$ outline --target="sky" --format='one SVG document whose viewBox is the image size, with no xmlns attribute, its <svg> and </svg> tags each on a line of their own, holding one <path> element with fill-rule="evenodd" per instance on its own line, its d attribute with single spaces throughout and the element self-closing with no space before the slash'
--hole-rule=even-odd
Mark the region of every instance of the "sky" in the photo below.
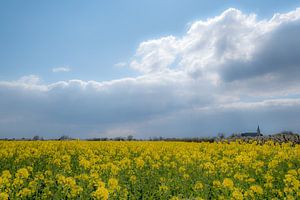
<svg viewBox="0 0 300 200">
<path fill-rule="evenodd" d="M 286 130 L 300 132 L 300 79 L 300 1 L 202 1 L 196 0 L 176 1 L 172 0 L 84 1 L 10 1 L 0 1 L 0 137 L 31 137 L 35 135 L 51 138 L 67 135 L 80 138 L 125 136 L 132 135 L 138 138 L 161 137 L 200 137 L 215 136 L 219 133 L 229 134 L 247 131 L 255 131 L 259 124 L 263 133 L 270 134 Z"/>
</svg>

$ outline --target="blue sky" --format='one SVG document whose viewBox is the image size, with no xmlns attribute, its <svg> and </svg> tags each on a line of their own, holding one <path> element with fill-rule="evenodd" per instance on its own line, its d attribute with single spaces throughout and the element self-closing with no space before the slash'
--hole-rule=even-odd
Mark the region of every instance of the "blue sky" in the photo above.
<svg viewBox="0 0 300 200">
<path fill-rule="evenodd" d="M 76 137 L 111 137 L 132 134 L 137 137 L 166 136 L 172 137 L 199 136 L 210 136 L 222 132 L 228 133 L 253 130 L 260 124 L 263 131 L 270 133 L 283 130 L 300 131 L 297 118 L 300 113 L 300 96 L 298 79 L 300 63 L 299 46 L 300 20 L 299 1 L 201 1 L 197 0 L 175 1 L 168 0 L 164 1 L 118 1 L 0 1 L 0 93 L 2 97 L 0 103 L 0 137 L 30 137 L 37 134 L 47 137 L 55 137 L 66 134 Z M 272 16 L 277 13 L 281 13 L 277 18 Z"/>
<path fill-rule="evenodd" d="M 191 22 L 217 15 L 230 7 L 234 7 L 248 13 L 256 13 L 259 18 L 269 18 L 276 12 L 286 12 L 300 5 L 299 1 L 222 1 L 201 1 L 197 0 L 177 1 L 170 0 L 160 1 L 156 0 L 136 1 L 131 0 L 127 1 L 113 1 L 62 1 L 0 1 L 0 23 L 2 27 L 0 33 L 0 60 L 1 73 L 0 78 L 4 80 L 16 79 L 23 75 L 33 74 L 41 76 L 47 83 L 64 79 L 79 79 L 100 81 L 121 78 L 125 76 L 136 76 L 137 73 L 127 68 L 115 68 L 114 64 L 128 61 L 133 55 L 139 43 L 145 40 L 168 35 L 180 35 L 184 33 Z M 68 66 L 73 70 L 69 73 L 50 74 L 52 68 Z"/>
</svg>

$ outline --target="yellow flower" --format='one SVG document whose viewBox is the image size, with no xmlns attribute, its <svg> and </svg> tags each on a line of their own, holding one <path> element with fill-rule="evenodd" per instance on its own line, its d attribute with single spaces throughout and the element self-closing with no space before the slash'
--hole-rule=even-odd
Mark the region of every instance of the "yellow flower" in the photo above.
<svg viewBox="0 0 300 200">
<path fill-rule="evenodd" d="M 202 190 L 203 188 L 203 184 L 199 181 L 195 183 L 197 184 L 194 185 L 194 190 L 198 191 L 196 190 Z"/>
<path fill-rule="evenodd" d="M 75 187 L 74 185 L 71 189 L 70 197 L 71 196 L 73 198 L 79 195 L 80 195 L 80 194 L 83 190 L 83 188 L 77 185 Z"/>
<path fill-rule="evenodd" d="M 74 178 L 70 177 L 67 177 L 65 180 L 64 184 L 70 187 L 71 188 L 76 186 L 76 180 L 75 182 Z"/>
<path fill-rule="evenodd" d="M 273 188 L 273 184 L 271 183 L 265 183 L 264 186 L 266 188 Z"/>
<path fill-rule="evenodd" d="M 181 173 L 183 173 L 187 170 L 185 168 L 181 166 L 179 169 L 180 174 Z"/>
<path fill-rule="evenodd" d="M 274 179 L 274 177 L 269 174 L 267 174 L 263 177 L 265 178 L 267 182 L 272 182 Z"/>
<path fill-rule="evenodd" d="M 96 191 L 92 193 L 92 196 L 96 199 L 103 200 L 107 200 L 109 197 L 109 193 L 107 189 L 103 187 L 99 187 Z"/>
<path fill-rule="evenodd" d="M 65 182 L 65 178 L 66 180 L 65 176 L 61 175 L 62 174 L 57 174 L 56 177 L 58 183 L 60 184 L 64 184 Z"/>
<path fill-rule="evenodd" d="M 4 192 L 0 192 L 0 200 L 8 200 L 9 196 L 8 194 Z"/>
<path fill-rule="evenodd" d="M 98 187 L 105 187 L 105 183 L 103 181 L 99 180 L 98 180 L 94 182 L 94 185 Z"/>
<path fill-rule="evenodd" d="M 221 182 L 217 180 L 213 181 L 213 187 L 218 188 L 222 187 L 221 186 Z"/>
<path fill-rule="evenodd" d="M 295 200 L 294 196 L 290 195 L 287 195 L 286 199 L 289 200 Z"/>
<path fill-rule="evenodd" d="M 263 190 L 261 186 L 257 185 L 254 185 L 249 188 L 255 193 L 261 195 L 263 194 Z"/>
<path fill-rule="evenodd" d="M 169 187 L 165 185 L 161 185 L 160 187 L 159 185 L 159 191 L 164 192 L 168 191 L 169 189 Z"/>
<path fill-rule="evenodd" d="M 247 182 L 252 183 L 256 181 L 254 178 L 249 178 L 248 177 Z"/>
<path fill-rule="evenodd" d="M 29 172 L 32 172 L 33 170 L 34 169 L 30 166 L 27 167 L 27 168 Z"/>
<path fill-rule="evenodd" d="M 21 197 L 25 198 L 23 197 L 27 197 L 31 196 L 31 192 L 32 193 L 30 189 L 26 188 L 24 188 L 16 195 Z"/>
<path fill-rule="evenodd" d="M 52 171 L 48 170 L 46 170 L 45 173 L 46 176 L 52 176 L 53 175 Z"/>
<path fill-rule="evenodd" d="M 286 173 L 293 175 L 293 176 L 297 176 L 297 171 L 295 170 L 290 170 Z"/>
<path fill-rule="evenodd" d="M 29 177 L 29 173 L 27 169 L 26 168 L 22 168 L 18 170 L 16 174 L 16 177 L 21 178 L 25 178 L 25 179 Z"/>
<path fill-rule="evenodd" d="M 234 190 L 232 194 L 233 199 L 239 200 L 243 200 L 243 193 L 238 190 Z"/>
<path fill-rule="evenodd" d="M 118 182 L 118 180 L 114 178 L 110 178 L 112 179 L 109 179 L 108 184 L 109 189 L 115 190 L 119 189 Z"/>
<path fill-rule="evenodd" d="M 209 192 L 206 184 L 211 185 L 214 199 L 234 200 L 245 199 L 261 199 L 265 198 L 272 199 L 297 199 L 300 195 L 300 169 L 298 165 L 300 145 L 287 143 L 279 144 L 272 142 L 245 142 L 241 140 L 237 142 L 200 143 L 172 142 L 142 142 L 138 141 L 124 142 L 107 141 L 103 142 L 75 141 L 45 141 L 41 142 L 17 141 L 0 141 L 0 160 L 4 162 L 0 171 L 0 200 L 13 198 L 18 199 L 126 199 L 135 199 L 144 194 L 151 194 L 153 199 L 173 198 L 173 200 L 186 199 L 192 197 L 196 200 L 197 197 L 207 199 Z M 38 163 L 32 169 L 31 163 Z M 143 194 L 139 193 L 141 188 Z"/>
<path fill-rule="evenodd" d="M 284 187 L 284 192 L 287 193 L 292 193 L 293 191 L 293 189 L 289 187 Z"/>
<path fill-rule="evenodd" d="M 19 186 L 23 185 L 24 181 L 20 178 L 15 178 L 13 181 L 13 186 L 15 186 L 19 187 Z"/>
<path fill-rule="evenodd" d="M 83 158 L 82 157 L 79 161 L 79 165 L 83 167 L 84 169 L 88 169 L 92 166 L 91 165 L 90 161 L 87 160 Z"/>
<path fill-rule="evenodd" d="M 136 177 L 137 176 L 133 175 L 130 177 L 130 181 L 133 183 L 137 182 L 136 181 Z"/>
<path fill-rule="evenodd" d="M 115 166 L 117 165 L 112 165 L 111 168 L 111 172 L 113 175 L 117 175 L 118 174 L 120 170 L 119 167 Z"/>
<path fill-rule="evenodd" d="M 242 181 L 246 178 L 247 178 L 247 175 L 243 174 L 238 172 L 238 174 L 237 172 L 234 176 L 235 179 Z"/>
<path fill-rule="evenodd" d="M 185 174 L 187 173 L 183 174 L 183 178 L 186 180 L 189 179 L 190 175 L 189 177 L 189 174 Z"/>
<path fill-rule="evenodd" d="M 250 197 L 252 197 L 249 199 L 254 199 L 255 195 L 254 197 L 254 194 L 252 190 L 248 190 L 244 192 L 244 198 L 245 196 L 247 200 L 249 196 Z"/>
<path fill-rule="evenodd" d="M 2 177 L 0 177 L 0 191 L 2 186 L 3 188 L 4 186 L 9 187 L 10 185 L 10 178 L 11 176 L 6 177 L 5 175 L 2 175 Z"/>
<path fill-rule="evenodd" d="M 135 160 L 137 168 L 141 168 L 144 167 L 145 162 L 140 158 L 136 158 Z"/>
<path fill-rule="evenodd" d="M 223 181 L 222 185 L 227 188 L 229 189 L 233 189 L 234 185 L 233 181 L 229 178 L 225 178 Z"/>
<path fill-rule="evenodd" d="M 128 195 L 129 193 L 127 189 L 125 189 L 127 188 L 123 189 L 122 193 L 122 197 L 125 199 L 128 199 Z"/>
<path fill-rule="evenodd" d="M 2 178 L 5 178 L 10 179 L 12 176 L 9 170 L 5 170 L 3 171 L 2 172 Z"/>
</svg>

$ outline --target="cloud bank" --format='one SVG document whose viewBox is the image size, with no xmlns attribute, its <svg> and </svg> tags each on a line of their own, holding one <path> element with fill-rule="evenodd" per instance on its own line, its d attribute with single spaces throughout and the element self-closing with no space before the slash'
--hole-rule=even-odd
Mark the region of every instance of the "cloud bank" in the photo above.
<svg viewBox="0 0 300 200">
<path fill-rule="evenodd" d="M 52 72 L 56 73 L 59 72 L 67 72 L 71 71 L 71 68 L 69 67 L 56 67 L 58 68 L 54 68 L 53 67 Z"/>
<path fill-rule="evenodd" d="M 214 18 L 193 22 L 185 34 L 180 37 L 167 36 L 142 42 L 138 47 L 129 65 L 132 69 L 140 72 L 140 76 L 119 79 L 104 82 L 75 80 L 62 81 L 49 84 L 43 84 L 39 77 L 33 75 L 23 77 L 15 81 L 0 81 L 0 136 L 5 137 L 31 136 L 37 134 L 47 137 L 55 137 L 65 134 L 80 138 L 95 137 L 109 137 L 132 134 L 139 137 L 164 136 L 168 137 L 203 136 L 211 136 L 221 132 L 229 133 L 256 129 L 258 123 L 265 132 L 285 130 L 300 131 L 299 123 L 300 105 L 300 36 L 300 8 L 284 14 L 276 14 L 270 19 L 258 20 L 254 14 L 245 14 L 236 9 L 230 8 Z"/>
</svg>

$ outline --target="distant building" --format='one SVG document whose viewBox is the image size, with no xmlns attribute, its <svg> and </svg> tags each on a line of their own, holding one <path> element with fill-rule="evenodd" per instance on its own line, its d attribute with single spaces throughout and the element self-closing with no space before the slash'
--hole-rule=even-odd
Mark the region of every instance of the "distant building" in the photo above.
<svg viewBox="0 0 300 200">
<path fill-rule="evenodd" d="M 244 137 L 251 137 L 262 136 L 263 134 L 262 135 L 259 127 L 258 125 L 257 130 L 256 132 L 249 132 L 241 133 L 241 136 Z"/>
</svg>

